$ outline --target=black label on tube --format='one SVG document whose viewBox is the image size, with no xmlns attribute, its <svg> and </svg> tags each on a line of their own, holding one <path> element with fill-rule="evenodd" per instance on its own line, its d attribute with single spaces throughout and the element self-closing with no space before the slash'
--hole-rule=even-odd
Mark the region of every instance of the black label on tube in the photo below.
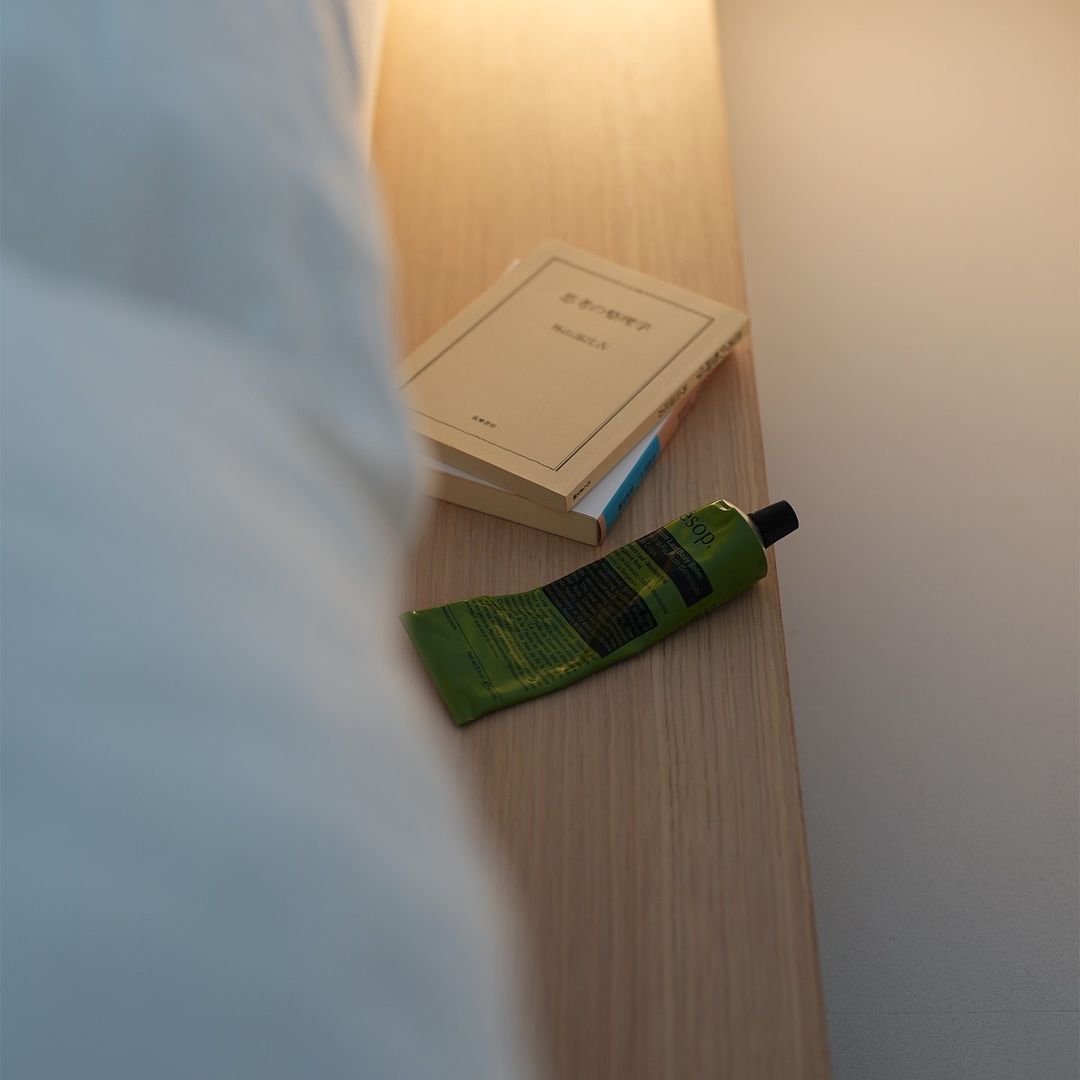
<svg viewBox="0 0 1080 1080">
<path fill-rule="evenodd" d="M 596 653 L 603 657 L 657 626 L 657 622 L 645 602 L 606 559 L 600 559 L 542 588 L 543 592 L 567 622 Z"/>
</svg>

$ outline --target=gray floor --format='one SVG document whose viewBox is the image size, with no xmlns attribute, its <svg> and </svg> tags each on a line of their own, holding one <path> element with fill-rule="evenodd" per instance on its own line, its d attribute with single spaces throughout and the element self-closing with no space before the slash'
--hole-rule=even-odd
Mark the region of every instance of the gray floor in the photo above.
<svg viewBox="0 0 1080 1080">
<path fill-rule="evenodd" d="M 835 1076 L 871 1080 L 1074 1080 L 1080 1073 L 1078 1009 L 1080 770 L 1078 679 L 1078 381 L 1077 10 L 1070 2 L 845 3 L 840 0 L 719 0 L 736 181 L 772 495 L 795 502 L 804 526 L 779 552 L 782 589 Z"/>
</svg>

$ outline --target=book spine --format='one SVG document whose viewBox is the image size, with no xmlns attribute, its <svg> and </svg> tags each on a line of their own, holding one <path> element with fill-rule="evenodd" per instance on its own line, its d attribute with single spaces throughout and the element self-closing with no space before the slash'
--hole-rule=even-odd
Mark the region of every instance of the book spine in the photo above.
<svg viewBox="0 0 1080 1080">
<path fill-rule="evenodd" d="M 658 433 L 650 442 L 637 462 L 599 515 L 601 540 L 610 528 L 655 462 L 663 445 Z"/>
<path fill-rule="evenodd" d="M 667 413 L 677 411 L 688 397 L 692 398 L 706 379 L 733 349 L 742 336 L 743 331 L 741 327 L 731 338 L 706 361 L 690 379 L 664 402 L 657 412 L 657 420 L 663 419 Z"/>
<path fill-rule="evenodd" d="M 604 537 L 648 473 L 699 395 L 708 377 L 731 347 L 730 343 L 699 372 L 697 380 L 671 409 L 658 432 L 647 446 L 636 464 L 599 515 L 600 539 Z"/>
<path fill-rule="evenodd" d="M 728 355 L 743 336 L 744 327 L 740 327 L 716 352 L 712 354 L 682 386 L 664 401 L 656 413 L 653 422 L 663 421 L 659 435 L 661 449 L 667 442 L 674 430 L 708 378 Z M 610 461 L 587 481 L 578 491 L 573 493 L 567 501 L 566 509 L 572 509 L 578 498 L 582 496 L 595 479 L 611 466 Z M 607 523 L 608 527 L 625 504 L 624 500 L 614 511 L 614 515 Z M 647 465 L 641 475 L 647 472 Z"/>
</svg>

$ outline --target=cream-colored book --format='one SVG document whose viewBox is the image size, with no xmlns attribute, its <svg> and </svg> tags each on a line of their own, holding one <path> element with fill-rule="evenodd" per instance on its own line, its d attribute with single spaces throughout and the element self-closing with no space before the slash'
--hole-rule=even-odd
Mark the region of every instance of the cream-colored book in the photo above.
<svg viewBox="0 0 1080 1080">
<path fill-rule="evenodd" d="M 637 444 L 568 511 L 553 510 L 433 458 L 425 461 L 429 491 L 436 498 L 582 542 L 595 545 L 602 541 L 673 436 L 703 385 L 702 381 L 693 392 L 688 394 Z"/>
<path fill-rule="evenodd" d="M 433 457 L 550 509 L 567 512 L 724 358 L 748 321 L 744 313 L 552 239 L 538 247 L 404 361 L 402 387 L 416 427 Z"/>
</svg>

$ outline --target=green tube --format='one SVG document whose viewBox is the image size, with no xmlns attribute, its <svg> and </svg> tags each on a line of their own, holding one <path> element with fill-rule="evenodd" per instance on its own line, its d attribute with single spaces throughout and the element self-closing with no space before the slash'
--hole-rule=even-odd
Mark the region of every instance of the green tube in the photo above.
<svg viewBox="0 0 1080 1080">
<path fill-rule="evenodd" d="M 524 593 L 478 597 L 401 615 L 402 622 L 457 725 L 465 725 L 485 714 L 560 689 L 592 673 L 642 651 L 685 624 L 746 590 L 767 573 L 766 548 L 799 526 L 793 509 L 784 501 L 747 515 L 725 501 L 716 501 L 691 512 L 548 585 Z"/>
</svg>

